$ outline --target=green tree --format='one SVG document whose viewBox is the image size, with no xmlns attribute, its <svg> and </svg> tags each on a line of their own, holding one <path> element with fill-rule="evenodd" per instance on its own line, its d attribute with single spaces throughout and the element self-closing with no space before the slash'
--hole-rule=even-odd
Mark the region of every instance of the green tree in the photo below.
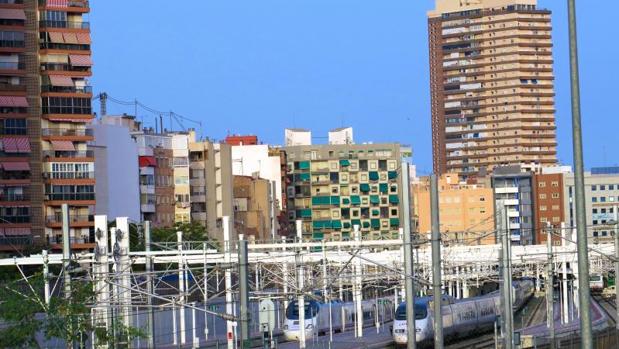
<svg viewBox="0 0 619 349">
<path fill-rule="evenodd" d="M 192 222 L 190 223 L 176 223 L 173 227 L 161 228 L 157 228 L 153 229 L 151 234 L 153 243 L 168 243 L 177 241 L 177 232 L 180 231 L 183 233 L 183 241 L 190 242 L 209 242 L 211 246 L 217 247 L 218 245 L 216 240 L 209 237 L 206 227 L 199 223 Z"/>
</svg>

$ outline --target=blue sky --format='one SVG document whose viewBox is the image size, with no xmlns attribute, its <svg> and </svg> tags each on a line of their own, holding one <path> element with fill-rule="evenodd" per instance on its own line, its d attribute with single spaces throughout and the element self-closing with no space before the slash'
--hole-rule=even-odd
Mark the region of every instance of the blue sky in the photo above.
<svg viewBox="0 0 619 349">
<path fill-rule="evenodd" d="M 427 28 L 426 11 L 434 7 L 434 0 L 242 0 L 187 0 L 182 2 L 158 0 L 93 0 L 91 18 L 95 67 L 92 83 L 96 92 L 105 92 L 118 99 L 131 100 L 135 98 L 158 110 L 171 110 L 202 122 L 203 135 L 222 140 L 228 133 L 255 134 L 265 143 L 282 144 L 284 127 L 301 127 L 313 129 L 316 142 L 323 142 L 329 129 L 346 125 L 355 127 L 355 141 L 396 142 L 413 145 L 414 159 L 420 173 L 430 173 L 432 166 Z M 610 106 L 616 95 L 618 46 L 612 43 L 619 33 L 615 24 L 619 2 L 604 0 L 604 10 L 579 0 L 578 8 L 585 157 L 586 167 L 619 164 L 616 139 L 619 135 L 619 115 Z M 539 0 L 539 6 L 553 10 L 554 42 L 559 158 L 562 163 L 572 164 L 568 45 L 565 0 Z M 110 103 L 108 109 L 115 113 L 133 113 L 133 108 Z M 155 125 L 153 115 L 141 109 L 137 115 L 148 125 Z"/>
</svg>

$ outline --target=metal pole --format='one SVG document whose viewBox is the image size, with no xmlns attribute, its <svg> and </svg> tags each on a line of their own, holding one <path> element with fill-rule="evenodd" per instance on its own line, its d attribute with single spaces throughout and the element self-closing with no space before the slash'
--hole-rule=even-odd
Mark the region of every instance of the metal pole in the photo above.
<svg viewBox="0 0 619 349">
<path fill-rule="evenodd" d="M 203 273 L 204 277 L 203 284 L 204 289 L 203 296 L 203 303 L 205 311 L 204 316 L 204 323 L 205 321 L 204 329 L 205 341 L 208 341 L 208 336 L 209 332 L 208 325 L 208 315 L 206 311 L 208 307 L 207 302 L 208 304 L 208 280 L 207 257 L 207 244 L 205 241 L 203 244 Z"/>
<path fill-rule="evenodd" d="M 70 237 L 69 214 L 68 204 L 62 204 L 61 208 L 62 210 L 62 223 L 63 245 L 63 257 L 64 279 L 64 288 L 65 298 L 70 303 L 72 303 L 71 298 L 72 294 L 70 270 L 71 258 L 71 241 Z M 67 343 L 67 348 L 72 348 L 76 349 L 80 346 L 77 340 L 73 340 L 72 343 Z M 70 319 L 69 324 L 71 334 L 74 334 L 74 319 Z"/>
<path fill-rule="evenodd" d="M 327 256 L 325 242 L 323 239 L 322 244 L 322 255 L 323 261 L 322 265 L 323 283 L 323 293 L 324 301 L 329 303 L 329 342 L 333 342 L 333 334 L 332 311 L 332 303 L 330 293 L 327 287 Z"/>
<path fill-rule="evenodd" d="M 302 253 L 302 249 L 297 250 L 297 259 L 296 259 L 298 270 L 297 283 L 298 281 L 298 300 L 297 300 L 299 319 L 299 348 L 302 349 L 306 348 L 305 308 L 304 289 L 304 273 Z M 302 221 L 297 219 L 296 224 L 297 242 L 303 242 L 302 231 Z"/>
<path fill-rule="evenodd" d="M 404 238 L 403 242 L 404 248 L 404 264 L 406 277 L 405 282 L 406 310 L 407 328 L 408 342 L 407 340 L 407 349 L 416 349 L 416 337 L 415 314 L 414 306 L 415 300 L 413 256 L 413 249 L 411 225 L 410 202 L 410 191 L 409 168 L 408 163 L 403 161 L 401 165 L 402 169 L 403 218 Z"/>
<path fill-rule="evenodd" d="M 178 278 L 180 314 L 179 324 L 180 332 L 180 341 L 181 345 L 186 345 L 186 336 L 185 329 L 186 331 L 185 320 L 185 301 L 186 303 L 185 294 L 186 293 L 185 286 L 185 264 L 183 258 L 183 235 L 181 231 L 177 232 L 178 270 Z"/>
<path fill-rule="evenodd" d="M 235 316 L 233 309 L 232 282 L 232 278 L 230 266 L 231 262 L 230 233 L 230 225 L 228 216 L 222 217 L 223 223 L 224 249 L 225 276 L 226 308 L 226 314 Z M 234 345 L 233 324 L 231 320 L 226 321 L 227 334 L 226 332 L 227 340 L 227 349 L 234 349 Z"/>
<path fill-rule="evenodd" d="M 550 335 L 550 345 L 551 349 L 554 348 L 555 340 L 554 315 L 554 292 L 553 261 L 552 240 L 550 224 L 548 222 L 547 231 L 547 245 L 548 257 L 547 264 L 546 287 L 547 321 L 547 325 L 549 329 Z"/>
<path fill-rule="evenodd" d="M 616 305 L 618 305 L 617 310 L 617 318 L 618 320 L 616 325 L 616 329 L 619 330 L 619 288 L 617 282 L 619 279 L 619 205 L 615 205 L 615 229 L 614 233 L 615 253 L 615 259 L 616 257 L 615 266 L 615 278 L 616 300 Z"/>
<path fill-rule="evenodd" d="M 148 304 L 148 333 L 149 333 L 147 341 L 148 341 L 148 348 L 151 349 L 155 348 L 155 341 L 154 339 L 156 335 L 155 333 L 154 314 L 154 305 L 153 300 L 151 296 L 154 291 L 153 279 L 152 275 L 153 271 L 153 258 L 149 252 L 151 251 L 151 230 L 150 221 L 145 221 L 144 224 L 145 250 L 147 253 L 146 266 L 147 282 Z"/>
<path fill-rule="evenodd" d="M 285 261 L 282 262 L 283 276 L 283 292 L 285 296 L 283 303 L 285 312 L 288 307 L 288 303 L 289 305 L 288 298 L 288 263 Z M 282 250 L 285 254 L 286 250 L 286 238 L 282 237 Z"/>
<path fill-rule="evenodd" d="M 434 341 L 436 349 L 441 349 L 444 347 L 443 340 L 443 326 L 441 306 L 442 295 L 441 288 L 441 249 L 440 244 L 441 240 L 440 229 L 439 204 L 439 200 L 438 179 L 437 175 L 431 175 L 431 209 L 432 231 L 432 237 L 431 241 L 432 249 L 432 278 L 433 288 L 434 310 Z"/>
<path fill-rule="evenodd" d="M 359 338 L 363 337 L 363 317 L 362 302 L 363 298 L 362 287 L 362 264 L 360 258 L 355 258 L 354 271 L 355 276 L 354 283 L 355 298 L 356 312 L 356 333 Z M 361 233 L 359 229 L 359 225 L 354 225 L 355 242 L 356 240 L 357 244 L 357 248 L 361 250 Z"/>
<path fill-rule="evenodd" d="M 571 96 L 572 108 L 572 118 L 574 165 L 574 182 L 576 205 L 576 221 L 577 235 L 579 286 L 579 293 L 581 336 L 581 349 L 593 349 L 592 326 L 590 315 L 589 265 L 588 260 L 588 238 L 586 228 L 586 215 L 583 150 L 581 120 L 578 50 L 575 0 L 568 0 L 569 33 L 570 45 Z"/>
<path fill-rule="evenodd" d="M 501 235 L 502 247 L 501 252 L 503 263 L 503 276 L 503 319 L 505 328 L 503 332 L 505 336 L 505 349 L 512 349 L 514 345 L 513 344 L 513 308 L 511 304 L 512 285 L 511 278 L 511 258 L 510 247 L 511 243 L 510 230 L 510 223 L 507 208 L 502 200 L 498 206 L 502 225 L 498 225 L 504 231 Z"/>
<path fill-rule="evenodd" d="M 238 253 L 239 267 L 239 280 L 240 314 L 241 349 L 251 348 L 249 332 L 249 285 L 248 262 L 248 241 L 243 239 L 243 235 L 239 235 L 239 249 Z"/>
</svg>

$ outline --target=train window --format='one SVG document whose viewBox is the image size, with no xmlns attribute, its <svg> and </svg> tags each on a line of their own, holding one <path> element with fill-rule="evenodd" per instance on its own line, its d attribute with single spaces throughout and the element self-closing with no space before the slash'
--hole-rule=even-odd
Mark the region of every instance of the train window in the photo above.
<svg viewBox="0 0 619 349">
<path fill-rule="evenodd" d="M 286 318 L 292 320 L 299 320 L 299 311 L 298 306 L 296 301 L 291 303 L 290 303 L 286 311 Z M 317 314 L 319 310 L 318 305 L 314 302 L 310 302 L 305 304 L 304 308 L 305 310 L 305 319 L 311 319 Z"/>
<path fill-rule="evenodd" d="M 428 314 L 427 313 L 427 309 L 425 305 L 419 304 L 415 304 L 415 320 L 421 320 L 426 318 Z M 404 303 L 397 308 L 395 317 L 396 319 L 402 321 L 402 320 L 406 320 L 406 304 Z"/>
</svg>

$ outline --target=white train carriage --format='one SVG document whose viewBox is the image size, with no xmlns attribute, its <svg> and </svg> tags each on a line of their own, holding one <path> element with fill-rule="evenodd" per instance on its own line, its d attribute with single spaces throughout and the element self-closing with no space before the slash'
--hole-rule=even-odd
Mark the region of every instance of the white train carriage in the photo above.
<svg viewBox="0 0 619 349">
<path fill-rule="evenodd" d="M 328 333 L 331 327 L 334 331 L 343 331 L 347 328 L 355 325 L 357 316 L 356 306 L 354 302 L 349 302 L 333 301 L 330 303 L 326 303 L 313 300 L 305 301 L 305 338 L 309 339 L 316 336 Z M 364 326 L 370 325 L 376 322 L 384 322 L 391 321 L 393 317 L 392 315 L 393 303 L 390 299 L 382 298 L 377 300 L 369 300 L 361 302 L 363 320 Z M 299 318 L 298 302 L 294 301 L 288 305 L 286 312 L 286 318 L 284 328 L 284 336 L 286 340 L 299 340 L 301 322 Z"/>
<path fill-rule="evenodd" d="M 483 296 L 456 301 L 452 297 L 443 296 L 441 309 L 443 321 L 443 333 L 446 338 L 465 337 L 478 333 L 490 331 L 501 311 L 500 304 L 500 293 L 497 291 Z M 415 308 L 416 341 L 421 343 L 433 341 L 434 332 L 433 327 L 433 303 L 430 297 L 416 299 Z M 405 345 L 408 341 L 406 314 L 406 303 L 401 303 L 397 309 L 393 327 L 393 337 L 396 345 Z M 534 290 L 533 282 L 529 280 L 515 281 L 512 288 L 514 304 L 514 311 L 521 309 L 533 294 Z"/>
</svg>

